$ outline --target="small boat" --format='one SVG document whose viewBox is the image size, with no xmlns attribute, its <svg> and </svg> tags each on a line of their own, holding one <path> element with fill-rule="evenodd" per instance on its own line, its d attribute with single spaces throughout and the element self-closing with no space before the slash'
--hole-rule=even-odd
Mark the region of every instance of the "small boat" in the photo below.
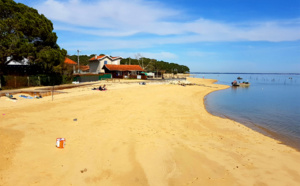
<svg viewBox="0 0 300 186">
<path fill-rule="evenodd" d="M 238 77 L 237 78 L 238 80 L 242 80 L 244 78 Z"/>
<path fill-rule="evenodd" d="M 235 79 L 231 84 L 233 85 L 231 86 L 239 86 L 239 85 Z"/>
<path fill-rule="evenodd" d="M 240 83 L 239 86 L 243 86 L 246 87 L 250 86 L 250 83 L 248 82 L 242 82 L 244 83 Z"/>
<path fill-rule="evenodd" d="M 238 83 L 236 80 L 231 83 L 232 85 L 233 86 L 238 86 L 247 87 L 251 85 L 249 84 L 251 83 L 247 82 Z"/>
</svg>

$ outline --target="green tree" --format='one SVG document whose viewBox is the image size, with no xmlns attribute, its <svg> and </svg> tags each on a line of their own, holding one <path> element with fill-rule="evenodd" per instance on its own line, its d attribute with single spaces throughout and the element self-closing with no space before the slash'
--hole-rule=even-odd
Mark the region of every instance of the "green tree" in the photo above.
<svg viewBox="0 0 300 186">
<path fill-rule="evenodd" d="M 12 0 L 0 0 L 0 8 L 1 6 L 0 15 L 0 67 L 1 69 L 12 60 L 19 60 L 24 58 L 28 58 L 32 64 L 37 64 L 42 67 L 46 67 L 46 70 L 49 74 L 57 64 L 62 63 L 66 54 L 66 50 L 60 48 L 57 44 L 57 36 L 55 32 L 53 32 L 53 25 L 51 21 L 46 18 L 43 14 L 39 14 L 37 10 L 20 3 L 17 3 Z M 7 57 L 11 57 L 9 61 L 7 61 Z"/>
<path fill-rule="evenodd" d="M 41 67 L 45 70 L 45 73 L 49 73 L 53 72 L 58 73 L 62 73 L 62 69 L 64 61 L 67 51 L 63 49 L 59 51 L 56 49 L 48 47 L 44 47 L 37 55 L 37 59 L 35 60 L 35 64 Z"/>
<path fill-rule="evenodd" d="M 166 71 L 166 73 L 187 73 L 190 71 L 188 67 L 184 65 L 180 65 L 175 63 L 171 63 L 163 61 L 157 61 L 156 59 L 152 59 L 143 57 L 140 57 L 138 61 L 138 59 L 133 59 L 125 58 L 121 60 L 121 64 L 129 64 L 129 59 L 131 65 L 139 65 L 141 64 L 141 60 L 143 60 L 143 62 L 144 70 L 149 71 L 156 71 L 154 72 L 161 71 Z"/>
<path fill-rule="evenodd" d="M 80 65 L 89 65 L 89 59 L 90 59 L 96 55 L 94 54 L 90 54 L 92 55 L 87 56 L 89 55 L 79 55 L 79 61 Z M 76 62 L 78 61 L 78 56 L 76 55 L 68 55 L 67 57 L 71 59 Z"/>
</svg>

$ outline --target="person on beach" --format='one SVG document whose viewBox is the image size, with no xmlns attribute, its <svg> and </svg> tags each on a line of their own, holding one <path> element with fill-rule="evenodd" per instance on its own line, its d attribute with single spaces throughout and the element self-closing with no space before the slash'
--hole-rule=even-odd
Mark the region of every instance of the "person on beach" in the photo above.
<svg viewBox="0 0 300 186">
<path fill-rule="evenodd" d="M 103 91 L 107 90 L 106 85 L 103 85 L 103 88 L 101 85 L 97 88 L 93 88 L 92 90 L 98 90 Z"/>
<path fill-rule="evenodd" d="M 106 85 L 104 83 L 103 87 L 101 86 L 99 86 L 99 90 L 102 91 L 106 91 L 107 89 L 106 90 Z"/>
</svg>

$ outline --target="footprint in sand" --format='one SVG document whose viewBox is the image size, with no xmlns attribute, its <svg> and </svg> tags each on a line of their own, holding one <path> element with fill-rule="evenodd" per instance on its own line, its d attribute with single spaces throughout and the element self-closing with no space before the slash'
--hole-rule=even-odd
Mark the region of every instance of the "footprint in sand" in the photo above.
<svg viewBox="0 0 300 186">
<path fill-rule="evenodd" d="M 86 167 L 85 169 L 80 171 L 82 173 L 87 172 L 87 171 Z"/>
</svg>

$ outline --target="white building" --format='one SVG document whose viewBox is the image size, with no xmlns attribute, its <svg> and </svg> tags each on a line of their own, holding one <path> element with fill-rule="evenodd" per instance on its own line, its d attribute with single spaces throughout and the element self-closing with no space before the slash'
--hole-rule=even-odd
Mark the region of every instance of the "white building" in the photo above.
<svg viewBox="0 0 300 186">
<path fill-rule="evenodd" d="M 97 56 L 96 54 L 96 56 L 90 59 L 89 62 L 89 72 L 92 73 L 105 73 L 103 67 L 105 64 L 114 65 L 120 65 L 120 60 L 121 62 L 122 57 L 113 57 L 105 55 L 103 55 Z"/>
<path fill-rule="evenodd" d="M 23 57 L 23 59 L 19 61 L 14 60 L 10 60 L 12 59 L 11 55 L 10 57 L 7 57 L 7 61 L 11 61 L 6 65 L 30 65 L 29 62 L 29 60 L 28 59 Z"/>
</svg>

